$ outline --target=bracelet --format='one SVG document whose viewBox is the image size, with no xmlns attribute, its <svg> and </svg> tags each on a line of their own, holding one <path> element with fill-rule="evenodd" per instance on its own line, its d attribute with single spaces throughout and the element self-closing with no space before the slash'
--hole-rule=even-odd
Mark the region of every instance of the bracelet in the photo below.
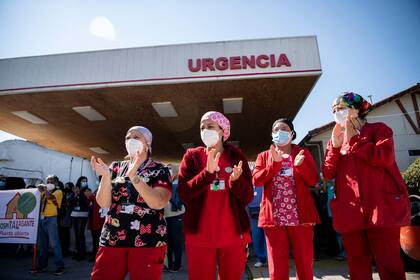
<svg viewBox="0 0 420 280">
<path fill-rule="evenodd" d="M 145 176 L 138 175 L 134 177 L 132 181 L 133 184 L 137 184 L 141 182 L 141 181 L 146 184 L 147 184 L 148 180 L 149 182 L 148 178 L 143 177 Z"/>
</svg>

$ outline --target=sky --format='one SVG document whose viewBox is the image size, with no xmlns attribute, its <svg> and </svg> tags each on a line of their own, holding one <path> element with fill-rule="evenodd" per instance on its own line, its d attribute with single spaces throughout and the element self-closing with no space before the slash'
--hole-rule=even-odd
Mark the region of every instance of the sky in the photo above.
<svg viewBox="0 0 420 280">
<path fill-rule="evenodd" d="M 1 0 L 0 5 L 0 59 L 5 58 L 85 51 L 199 42 L 315 35 L 318 41 L 323 74 L 296 116 L 294 123 L 297 134 L 297 142 L 305 136 L 308 131 L 332 121 L 331 102 L 340 92 L 353 91 L 365 97 L 372 95 L 373 102 L 379 101 L 420 82 L 420 0 L 382 1 L 372 0 L 334 1 L 330 0 L 272 1 L 203 1 L 162 0 L 158 1 L 96 1 L 76 0 L 68 1 L 44 0 L 30 1 Z M 0 131 L 0 141 L 17 137 Z"/>
</svg>

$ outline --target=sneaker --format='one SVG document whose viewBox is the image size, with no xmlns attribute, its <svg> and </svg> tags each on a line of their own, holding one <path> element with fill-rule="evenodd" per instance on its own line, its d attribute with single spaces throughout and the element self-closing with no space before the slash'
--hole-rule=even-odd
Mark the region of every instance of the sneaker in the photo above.
<svg viewBox="0 0 420 280">
<path fill-rule="evenodd" d="M 42 268 L 36 267 L 36 269 L 30 269 L 29 273 L 33 274 L 38 273 L 42 273 L 47 271 L 47 270 L 46 268 Z"/>
<path fill-rule="evenodd" d="M 264 266 L 266 264 L 264 263 L 259 261 L 255 263 L 254 266 L 256 268 L 260 268 Z"/>
<path fill-rule="evenodd" d="M 53 274 L 53 275 L 58 276 L 63 275 L 65 271 L 66 270 L 62 267 L 60 268 L 58 268 Z"/>
</svg>

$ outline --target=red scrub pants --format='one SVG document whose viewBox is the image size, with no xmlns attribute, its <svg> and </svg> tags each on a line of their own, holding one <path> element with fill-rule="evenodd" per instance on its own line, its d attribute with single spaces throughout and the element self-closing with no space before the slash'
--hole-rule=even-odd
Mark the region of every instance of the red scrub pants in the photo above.
<svg viewBox="0 0 420 280">
<path fill-rule="evenodd" d="M 405 279 L 405 274 L 402 261 L 400 257 L 400 227 L 390 227 L 388 228 L 374 228 L 362 230 L 358 230 L 342 233 L 344 246 L 346 252 L 350 277 L 352 280 L 367 279 L 372 279 L 372 257 L 374 258 L 379 275 L 381 280 L 398 280 Z"/>
<path fill-rule="evenodd" d="M 96 261 L 91 274 L 91 280 L 124 280 L 128 271 L 130 274 L 130 279 L 151 280 L 158 280 L 162 279 L 162 274 L 163 264 L 165 256 L 166 246 L 161 247 L 147 248 L 124 248 L 104 247 L 100 247 L 96 256 Z"/>
<path fill-rule="evenodd" d="M 313 280 L 313 226 L 283 226 L 281 227 L 265 227 L 267 246 L 269 272 L 271 280 L 289 280 L 289 247 L 291 243 L 296 269 L 297 279 L 304 280 Z"/>
<path fill-rule="evenodd" d="M 240 246 L 221 248 L 211 248 L 186 245 L 186 250 L 188 262 L 188 280 L 214 280 L 216 275 L 216 262 L 218 265 L 218 280 L 240 280 L 244 271 L 247 257 L 246 246 Z"/>
</svg>

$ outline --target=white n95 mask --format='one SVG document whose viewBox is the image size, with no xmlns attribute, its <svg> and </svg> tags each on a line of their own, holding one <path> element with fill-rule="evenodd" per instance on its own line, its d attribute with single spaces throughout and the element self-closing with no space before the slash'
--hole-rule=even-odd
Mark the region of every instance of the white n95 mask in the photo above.
<svg viewBox="0 0 420 280">
<path fill-rule="evenodd" d="M 55 185 L 53 184 L 49 184 L 51 183 L 47 184 L 46 183 L 46 187 L 48 191 L 51 191 L 55 189 Z"/>
<path fill-rule="evenodd" d="M 127 152 L 131 157 L 134 156 L 137 151 L 138 151 L 142 152 L 144 148 L 144 145 L 142 141 L 135 139 L 128 139 L 126 142 L 126 148 Z"/>
<path fill-rule="evenodd" d="M 206 146 L 207 147 L 211 147 L 215 146 L 218 142 L 220 138 L 220 136 L 217 131 L 213 130 L 206 129 L 202 129 L 200 134 L 203 142 Z"/>
<path fill-rule="evenodd" d="M 346 119 L 348 115 L 349 110 L 347 109 L 342 109 L 344 110 L 336 111 L 334 114 L 334 118 L 335 122 L 343 127 L 345 126 L 346 120 Z"/>
</svg>

